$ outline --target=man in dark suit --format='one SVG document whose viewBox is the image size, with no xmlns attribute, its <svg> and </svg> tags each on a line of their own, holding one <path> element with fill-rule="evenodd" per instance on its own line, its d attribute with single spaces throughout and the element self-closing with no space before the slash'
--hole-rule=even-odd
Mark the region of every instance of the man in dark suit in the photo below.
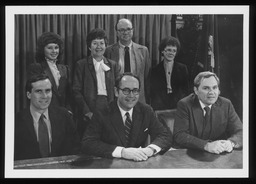
<svg viewBox="0 0 256 184">
<path fill-rule="evenodd" d="M 204 150 L 211 153 L 219 154 L 223 152 L 230 152 L 234 149 L 242 149 L 242 123 L 235 111 L 231 101 L 223 97 L 219 97 L 219 78 L 213 72 L 201 72 L 194 79 L 194 94 L 191 94 L 178 102 L 174 126 L 174 137 L 175 143 L 182 147 L 196 149 Z"/>
<path fill-rule="evenodd" d="M 110 108 L 108 112 L 97 111 L 92 117 L 92 121 L 85 133 L 82 140 L 82 152 L 98 156 L 113 158 L 112 157 L 130 159 L 136 161 L 142 161 L 147 159 L 155 154 L 166 152 L 170 147 L 172 142 L 171 133 L 158 121 L 152 108 L 148 105 L 138 102 L 140 90 L 140 79 L 131 73 L 124 73 L 116 80 L 115 89 L 115 96 L 118 98 L 110 104 Z M 151 142 L 146 148 L 145 146 L 148 136 L 150 135 Z"/>
<path fill-rule="evenodd" d="M 116 33 L 117 31 L 118 42 L 114 44 L 107 47 L 104 56 L 114 61 L 119 64 L 121 69 L 121 73 L 128 72 L 130 72 L 136 75 L 140 78 L 141 84 L 141 89 L 140 94 L 139 101 L 145 103 L 149 103 L 150 80 L 151 61 L 149 56 L 149 52 L 147 47 L 133 42 L 132 40 L 134 28 L 130 20 L 129 19 L 121 18 L 117 23 L 115 26 Z M 130 60 L 129 64 L 129 68 L 127 71 L 125 68 L 125 48 L 129 47 L 129 56 Z"/>
<path fill-rule="evenodd" d="M 58 156 L 78 153 L 80 145 L 79 141 L 79 137 L 72 119 L 72 117 L 68 111 L 64 107 L 49 106 L 51 102 L 52 94 L 52 86 L 48 76 L 41 74 L 39 75 L 35 75 L 28 79 L 26 85 L 26 93 L 29 100 L 30 98 L 30 104 L 29 108 L 23 110 L 16 114 L 15 123 L 15 136 L 14 159 L 16 160 Z"/>
</svg>

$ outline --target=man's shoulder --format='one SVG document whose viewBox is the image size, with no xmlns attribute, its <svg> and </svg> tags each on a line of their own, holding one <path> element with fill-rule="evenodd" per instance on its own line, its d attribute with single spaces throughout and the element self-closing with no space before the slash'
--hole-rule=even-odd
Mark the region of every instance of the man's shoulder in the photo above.
<svg viewBox="0 0 256 184">
<path fill-rule="evenodd" d="M 57 106 L 49 106 L 48 109 L 49 113 L 55 114 L 57 116 L 62 117 L 66 117 L 64 116 L 69 115 L 69 113 L 67 109 L 63 107 Z"/>
<path fill-rule="evenodd" d="M 115 43 L 111 45 L 107 46 L 106 51 L 109 51 L 107 50 L 118 48 L 118 42 Z"/>
<path fill-rule="evenodd" d="M 136 105 L 134 107 L 136 110 L 142 113 L 149 113 L 153 112 L 153 110 L 151 106 L 145 103 L 140 102 L 138 101 Z"/>
<path fill-rule="evenodd" d="M 148 48 L 146 46 L 133 42 L 133 46 L 135 49 L 139 49 L 148 50 Z"/>
</svg>

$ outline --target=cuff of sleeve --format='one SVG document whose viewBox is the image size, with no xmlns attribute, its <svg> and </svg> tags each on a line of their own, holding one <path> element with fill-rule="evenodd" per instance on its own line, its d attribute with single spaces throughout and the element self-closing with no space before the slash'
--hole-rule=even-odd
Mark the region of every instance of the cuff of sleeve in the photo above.
<svg viewBox="0 0 256 184">
<path fill-rule="evenodd" d="M 148 147 L 154 150 L 155 150 L 154 153 L 154 155 L 160 152 L 161 150 L 162 149 L 158 146 L 154 144 L 151 144 L 146 147 Z"/>
<path fill-rule="evenodd" d="M 112 151 L 112 156 L 116 158 L 121 158 L 121 152 L 124 147 L 117 146 L 113 152 Z"/>
</svg>

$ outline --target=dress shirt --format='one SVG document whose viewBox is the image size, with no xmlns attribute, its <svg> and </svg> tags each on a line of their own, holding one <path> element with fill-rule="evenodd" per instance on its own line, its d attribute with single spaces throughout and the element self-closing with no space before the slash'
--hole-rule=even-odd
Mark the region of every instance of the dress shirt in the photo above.
<svg viewBox="0 0 256 184">
<path fill-rule="evenodd" d="M 174 61 L 164 61 L 164 65 L 166 77 L 167 85 L 167 93 L 172 93 L 171 80 L 171 76 L 173 68 Z"/>
<path fill-rule="evenodd" d="M 120 43 L 120 40 L 119 43 L 119 64 L 121 68 L 121 73 L 124 73 L 124 63 L 125 49 L 124 51 L 125 46 Z M 131 73 L 134 73 L 135 71 L 135 62 L 131 62 L 134 61 L 135 61 L 135 56 L 133 52 L 132 51 L 132 42 L 127 46 L 129 47 L 130 61 Z"/>
<path fill-rule="evenodd" d="M 125 116 L 126 112 L 128 112 L 130 115 L 132 121 L 133 108 L 128 111 L 125 111 L 119 106 L 118 101 L 117 103 L 120 110 L 123 121 L 124 126 L 125 125 L 126 115 Z M 117 146 L 114 151 L 113 150 L 112 156 L 117 158 L 121 158 L 121 155 L 122 149 L 125 147 Z M 151 145 L 147 145 L 155 149 L 157 151 L 153 154 L 157 154 L 160 150 L 161 152 L 161 148 L 158 146 L 154 144 L 149 144 Z"/>
<path fill-rule="evenodd" d="M 199 100 L 200 105 L 203 111 L 204 117 L 206 113 L 206 112 L 204 108 L 205 106 L 206 108 L 206 105 Z M 212 105 L 207 106 L 209 107 L 211 110 Z"/>
<path fill-rule="evenodd" d="M 100 61 L 96 61 L 93 57 L 93 61 L 96 73 L 97 81 L 97 89 L 98 95 L 103 95 L 107 96 L 107 93 L 105 79 L 105 71 L 111 70 L 110 69 L 105 63 L 104 65 L 103 59 Z"/>
<path fill-rule="evenodd" d="M 53 61 L 46 58 L 46 60 L 51 71 L 55 80 L 55 82 L 58 88 L 59 84 L 59 81 L 61 76 L 56 64 L 56 61 L 58 60 L 55 60 Z"/>
<path fill-rule="evenodd" d="M 38 137 L 38 133 L 39 121 L 41 114 L 42 113 L 37 112 L 31 105 L 30 107 L 30 111 L 33 118 L 33 123 L 35 132 L 37 137 L 37 142 L 39 138 Z M 44 120 L 47 126 L 49 138 L 49 141 L 50 153 L 51 151 L 52 135 L 51 130 L 51 125 L 48 113 L 48 109 L 45 109 L 47 110 L 43 113 L 45 117 Z"/>
</svg>

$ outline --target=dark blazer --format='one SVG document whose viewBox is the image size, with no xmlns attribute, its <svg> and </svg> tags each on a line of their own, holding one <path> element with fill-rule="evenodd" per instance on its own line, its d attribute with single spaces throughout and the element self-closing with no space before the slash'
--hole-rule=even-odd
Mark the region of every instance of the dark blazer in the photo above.
<svg viewBox="0 0 256 184">
<path fill-rule="evenodd" d="M 74 97 L 80 116 L 82 116 L 87 113 L 90 112 L 94 112 L 95 110 L 95 103 L 97 96 L 97 82 L 96 73 L 93 62 L 93 59 L 90 55 L 89 57 L 78 61 L 76 64 L 74 73 L 73 86 L 73 93 Z M 107 96 L 108 102 L 110 102 L 115 99 L 114 98 L 114 90 L 115 80 L 118 75 L 120 70 L 117 64 L 113 61 L 109 59 L 105 58 L 104 57 L 104 62 L 109 68 L 110 66 L 110 70 L 105 72 L 105 79 L 107 92 Z"/>
<path fill-rule="evenodd" d="M 42 74 L 42 73 L 48 76 L 52 85 L 52 96 L 51 105 L 55 105 L 65 107 L 69 110 L 72 110 L 72 93 L 71 95 L 72 90 L 70 73 L 68 66 L 61 64 L 57 64 L 57 67 L 60 73 L 61 77 L 59 81 L 59 85 L 58 89 L 52 73 L 47 62 L 45 61 L 44 61 L 40 63 L 33 63 L 29 66 L 28 70 L 28 74 L 27 76 L 28 78 L 33 75 Z"/>
<path fill-rule="evenodd" d="M 50 156 L 52 157 L 73 154 L 79 153 L 80 146 L 79 137 L 73 122 L 72 118 L 66 109 L 61 107 L 49 107 L 48 110 L 52 133 L 52 137 L 51 152 Z M 34 128 L 33 122 L 33 118 L 30 112 L 29 108 L 17 113 L 15 120 L 15 137 L 14 158 L 15 160 L 26 159 L 40 158 L 41 157 L 39 149 L 39 146 Z"/>
<path fill-rule="evenodd" d="M 174 62 L 173 68 L 171 76 L 171 84 L 173 92 L 169 94 L 167 94 L 167 84 L 164 66 L 164 62 L 162 60 L 157 66 L 152 69 L 151 78 L 151 93 L 150 91 L 151 99 L 151 105 L 155 111 L 156 110 L 173 109 L 177 107 L 177 102 L 188 94 L 189 88 L 189 78 L 188 71 L 186 65 L 183 64 L 175 61 Z"/>
<path fill-rule="evenodd" d="M 199 138 L 199 135 L 201 135 L 202 129 L 203 115 L 203 111 L 201 107 L 198 99 L 195 94 L 191 94 L 178 102 L 174 126 L 174 139 L 176 143 L 180 146 L 188 148 L 194 148 L 203 150 L 205 145 L 208 141 L 212 141 L 224 139 L 224 140 L 228 139 L 232 141 L 236 144 L 236 148 L 242 148 L 242 123 L 235 111 L 231 101 L 223 97 L 219 97 L 217 101 L 213 104 L 211 109 L 212 125 L 212 131 L 209 136 L 209 140 L 205 140 Z"/>
<path fill-rule="evenodd" d="M 82 151 L 87 154 L 90 154 L 103 157 L 112 157 L 112 153 L 117 146 L 128 147 L 135 147 L 137 148 L 141 146 L 143 147 L 147 141 L 148 135 L 150 135 L 151 143 L 156 145 L 162 148 L 161 153 L 166 152 L 171 146 L 172 142 L 172 138 L 171 134 L 157 119 L 153 110 L 149 105 L 143 104 L 139 102 L 135 105 L 132 116 L 133 126 L 131 130 L 131 138 L 130 145 L 127 145 L 125 141 L 125 131 L 122 116 L 121 118 L 121 113 L 117 105 L 117 101 L 115 100 L 110 104 L 110 108 L 109 112 L 104 113 L 97 111 L 97 113 L 93 116 L 92 121 L 89 125 L 83 137 L 82 142 Z"/>
<path fill-rule="evenodd" d="M 147 47 L 133 42 L 131 53 L 132 51 L 135 57 L 135 72 L 134 74 L 138 76 L 140 80 L 141 84 L 140 88 L 141 90 L 140 94 L 139 101 L 145 103 L 145 102 L 149 103 L 150 83 L 150 79 L 151 61 L 149 56 L 149 52 Z M 104 54 L 104 56 L 112 60 L 113 60 L 117 63 L 119 63 L 119 43 L 116 43 L 106 48 L 106 50 Z"/>
</svg>

